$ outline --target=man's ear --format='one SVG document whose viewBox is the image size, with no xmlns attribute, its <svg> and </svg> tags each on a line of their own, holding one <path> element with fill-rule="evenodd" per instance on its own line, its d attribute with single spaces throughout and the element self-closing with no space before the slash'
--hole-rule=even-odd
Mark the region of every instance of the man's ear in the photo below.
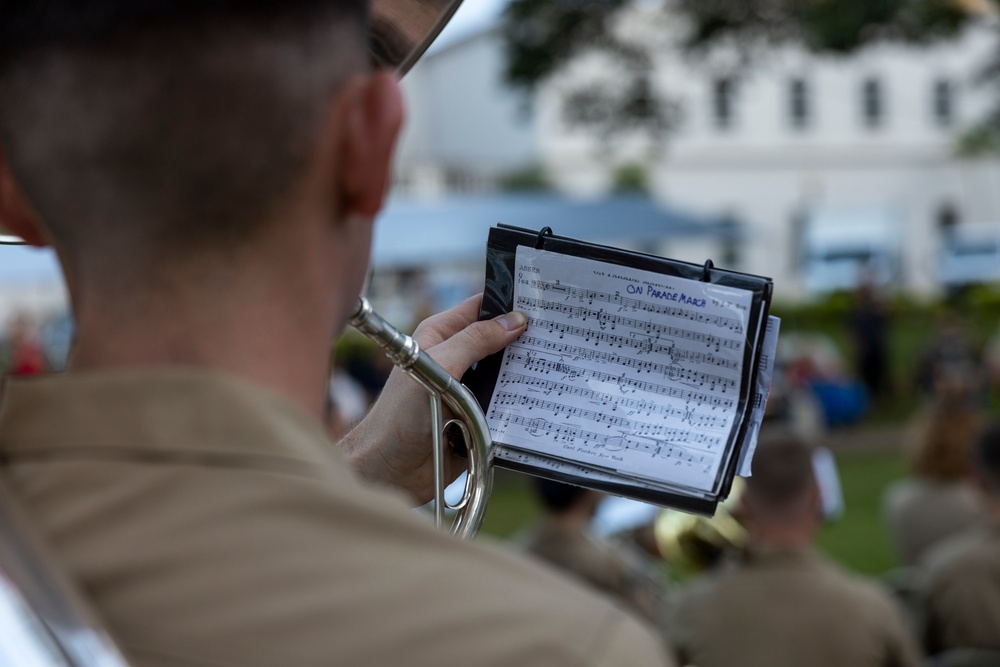
<svg viewBox="0 0 1000 667">
<path fill-rule="evenodd" d="M 38 216 L 15 181 L 4 155 L 0 151 L 0 227 L 21 238 L 31 246 L 44 247 L 49 245 Z"/>
<path fill-rule="evenodd" d="M 344 160 L 341 171 L 346 212 L 371 217 L 381 209 L 392 173 L 392 158 L 404 117 L 402 95 L 396 75 L 389 70 L 380 70 L 371 74 L 356 78 L 345 86 L 344 143 Z"/>
</svg>

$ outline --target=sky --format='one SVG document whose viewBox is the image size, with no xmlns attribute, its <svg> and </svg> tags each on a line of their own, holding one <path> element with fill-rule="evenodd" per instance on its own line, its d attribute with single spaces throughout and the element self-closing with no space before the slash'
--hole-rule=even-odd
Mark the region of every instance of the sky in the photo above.
<svg viewBox="0 0 1000 667">
<path fill-rule="evenodd" d="M 0 245 L 0 284 L 9 284 L 20 282 L 59 281 L 58 269 L 52 250 L 41 250 L 20 246 Z"/>
<path fill-rule="evenodd" d="M 462 40 L 493 24 L 499 18 L 507 4 L 509 0 L 464 0 L 448 24 L 428 50 L 430 53 Z"/>
</svg>

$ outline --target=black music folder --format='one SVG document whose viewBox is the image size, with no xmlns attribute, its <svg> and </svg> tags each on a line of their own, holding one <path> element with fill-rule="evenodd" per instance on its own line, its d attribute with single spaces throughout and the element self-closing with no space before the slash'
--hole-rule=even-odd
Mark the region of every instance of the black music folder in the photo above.
<svg viewBox="0 0 1000 667">
<path fill-rule="evenodd" d="M 654 256 L 555 235 L 548 229 L 534 231 L 501 224 L 491 229 L 488 239 L 485 290 L 480 317 L 486 320 L 515 309 L 528 314 L 528 331 L 503 351 L 480 362 L 462 379 L 476 396 L 487 417 L 494 442 L 495 465 L 700 514 L 713 514 L 717 503 L 726 498 L 736 474 L 747 476 L 769 386 L 779 322 L 768 314 L 774 284 L 769 278 Z"/>
</svg>

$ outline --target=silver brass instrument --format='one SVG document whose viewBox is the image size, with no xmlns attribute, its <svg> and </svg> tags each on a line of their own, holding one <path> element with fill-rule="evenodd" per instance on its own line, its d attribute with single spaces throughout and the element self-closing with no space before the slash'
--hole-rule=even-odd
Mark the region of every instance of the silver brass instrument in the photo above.
<svg viewBox="0 0 1000 667">
<path fill-rule="evenodd" d="M 398 331 L 374 311 L 366 298 L 360 297 L 357 311 L 350 321 L 351 326 L 376 343 L 392 362 L 420 384 L 429 393 L 432 424 L 434 474 L 435 482 L 434 509 L 435 523 L 443 527 L 446 509 L 457 512 L 450 531 L 461 538 L 474 536 L 481 527 L 493 480 L 491 438 L 485 417 L 477 401 L 468 388 L 444 369 L 421 349 L 413 338 Z M 461 433 L 467 449 L 468 471 L 463 498 L 457 505 L 446 504 L 444 493 L 447 482 L 444 471 L 444 463 L 449 445 L 445 431 L 453 427 Z M 445 422 L 442 403 L 448 407 L 456 417 Z"/>
</svg>

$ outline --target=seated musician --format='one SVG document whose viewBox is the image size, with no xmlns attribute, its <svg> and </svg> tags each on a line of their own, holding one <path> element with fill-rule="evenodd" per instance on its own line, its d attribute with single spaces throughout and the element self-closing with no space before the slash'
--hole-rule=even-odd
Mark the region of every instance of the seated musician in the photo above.
<svg viewBox="0 0 1000 667">
<path fill-rule="evenodd" d="M 519 548 L 567 572 L 626 605 L 640 615 L 659 625 L 666 604 L 667 590 L 665 582 L 653 563 L 645 559 L 638 549 L 630 550 L 624 545 L 603 539 L 592 530 L 591 523 L 605 495 L 600 492 L 552 480 L 534 477 L 531 482 L 544 512 L 540 521 L 515 535 L 514 541 Z"/>
<path fill-rule="evenodd" d="M 916 643 L 893 601 L 875 585 L 848 574 L 821 557 L 812 546 L 821 521 L 821 502 L 808 446 L 788 435 L 767 437 L 763 432 L 741 502 L 750 542 L 747 562 L 706 576 L 681 594 L 667 630 L 682 663 L 710 667 L 739 665 L 743 667 L 915 667 L 921 663 Z"/>
<path fill-rule="evenodd" d="M 924 603 L 927 649 L 933 653 L 949 649 L 986 649 L 997 652 L 992 656 L 993 664 L 1000 662 L 1000 424 L 993 424 L 982 433 L 975 443 L 972 457 L 974 480 L 987 515 L 987 525 L 973 528 L 942 543 L 930 552 L 922 564 L 924 571 Z"/>
<path fill-rule="evenodd" d="M 916 434 L 910 454 L 911 476 L 892 484 L 883 496 L 883 509 L 890 537 L 904 566 L 914 566 L 936 545 L 953 535 L 983 524 L 985 517 L 970 479 L 970 453 L 975 437 L 982 427 L 980 409 L 970 404 L 965 392 L 943 391 L 939 382 L 939 395 L 919 415 L 920 430 Z"/>
<path fill-rule="evenodd" d="M 33 244 L 54 246 L 65 276 L 78 329 L 67 374 L 9 383 L 5 388 L 0 425 L 0 475 L 135 667 L 394 665 L 669 665 L 656 635 L 638 621 L 568 580 L 496 548 L 450 538 L 409 511 L 432 495 L 427 396 L 397 372 L 367 418 L 334 449 L 322 425 L 329 345 L 355 309 L 367 268 L 374 216 L 381 208 L 403 110 L 396 77 L 368 65 L 365 0 L 9 0 L 0 6 L 0 224 Z M 477 324 L 478 302 L 474 299 L 423 323 L 417 338 L 453 375 L 514 340 L 526 327 L 519 313 Z"/>
</svg>

